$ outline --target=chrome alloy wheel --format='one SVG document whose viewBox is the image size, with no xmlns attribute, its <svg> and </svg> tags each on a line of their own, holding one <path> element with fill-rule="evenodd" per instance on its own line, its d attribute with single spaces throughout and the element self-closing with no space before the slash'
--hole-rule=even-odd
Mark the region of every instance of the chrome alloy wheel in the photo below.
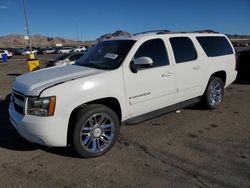
<svg viewBox="0 0 250 188">
<path fill-rule="evenodd" d="M 216 81 L 213 82 L 210 88 L 209 101 L 210 105 L 213 106 L 218 106 L 221 102 L 224 96 L 224 92 L 222 83 L 221 82 L 216 80 Z"/>
<path fill-rule="evenodd" d="M 80 134 L 80 142 L 83 148 L 89 152 L 94 154 L 97 153 L 101 152 L 104 150 L 111 144 L 114 137 L 115 132 L 115 128 L 114 121 L 108 114 L 104 113 L 97 113 L 92 116 L 86 121 L 82 127 Z"/>
</svg>

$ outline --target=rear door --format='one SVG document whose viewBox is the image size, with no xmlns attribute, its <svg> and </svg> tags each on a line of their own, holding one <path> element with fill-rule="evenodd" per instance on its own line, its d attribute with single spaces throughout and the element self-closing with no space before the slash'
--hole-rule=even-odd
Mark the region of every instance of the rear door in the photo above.
<svg viewBox="0 0 250 188">
<path fill-rule="evenodd" d="M 181 102 L 195 97 L 199 96 L 201 92 L 201 85 L 203 80 L 202 71 L 203 73 L 203 68 L 197 52 L 192 40 L 188 37 L 171 37 L 169 40 L 172 47 L 173 52 L 176 65 L 175 64 L 176 76 L 176 91 L 177 89 L 176 98 L 177 102 Z"/>
</svg>

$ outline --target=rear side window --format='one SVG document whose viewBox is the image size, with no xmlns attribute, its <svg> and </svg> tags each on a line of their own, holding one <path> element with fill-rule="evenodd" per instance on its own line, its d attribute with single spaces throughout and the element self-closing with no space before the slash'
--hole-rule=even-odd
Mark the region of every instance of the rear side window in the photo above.
<svg viewBox="0 0 250 188">
<path fill-rule="evenodd" d="M 174 38 L 170 38 L 170 42 L 173 50 L 176 62 L 177 63 L 181 63 L 195 60 L 196 58 L 197 60 L 197 53 L 193 43 L 190 38 L 186 37 L 172 37 Z"/>
<path fill-rule="evenodd" d="M 233 54 L 233 51 L 231 46 L 226 38 L 222 36 L 207 36 L 205 37 L 196 37 L 198 41 L 202 47 L 208 57 L 213 57 L 226 55 L 231 54 Z"/>
<path fill-rule="evenodd" d="M 167 53 L 164 42 L 160 39 L 154 39 L 145 42 L 140 46 L 134 57 L 135 59 L 140 57 L 147 56 L 145 57 L 150 57 L 153 61 L 152 67 L 157 67 L 167 65 L 169 65 L 169 62 Z"/>
</svg>

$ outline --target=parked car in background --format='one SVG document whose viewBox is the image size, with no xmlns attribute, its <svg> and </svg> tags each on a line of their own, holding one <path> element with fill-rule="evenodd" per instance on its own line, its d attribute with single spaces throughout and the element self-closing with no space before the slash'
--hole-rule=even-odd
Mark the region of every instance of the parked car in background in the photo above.
<svg viewBox="0 0 250 188">
<path fill-rule="evenodd" d="M 0 59 L 2 59 L 2 54 L 6 54 L 8 57 L 9 58 L 13 57 L 13 53 L 8 50 L 0 50 Z"/>
<path fill-rule="evenodd" d="M 51 54 L 55 53 L 55 49 L 51 47 L 48 47 L 50 48 L 46 48 L 44 51 L 44 54 Z"/>
<path fill-rule="evenodd" d="M 21 55 L 27 55 L 31 53 L 33 54 L 37 54 L 38 50 L 37 50 L 33 48 L 30 52 L 30 49 L 28 49 Z"/>
<path fill-rule="evenodd" d="M 37 54 L 44 54 L 46 49 L 47 48 L 43 48 L 39 47 L 38 49 L 37 47 Z"/>
<path fill-rule="evenodd" d="M 74 52 L 81 52 L 86 51 L 86 48 L 83 46 L 76 46 L 78 47 L 74 48 Z"/>
<path fill-rule="evenodd" d="M 64 47 L 60 49 L 59 52 L 60 53 L 69 53 L 73 51 L 73 48 L 71 47 Z"/>
<path fill-rule="evenodd" d="M 7 50 L 12 53 L 13 56 L 16 49 L 17 48 L 8 48 Z"/>
<path fill-rule="evenodd" d="M 50 67 L 62 65 L 69 65 L 74 64 L 77 60 L 81 58 L 84 53 L 85 52 L 79 52 L 75 53 L 63 54 L 59 56 L 54 59 L 50 60 L 46 63 L 46 67 Z"/>
<path fill-rule="evenodd" d="M 14 50 L 14 55 L 23 55 L 23 54 L 26 50 L 23 48 L 17 48 L 15 49 Z"/>
<path fill-rule="evenodd" d="M 60 47 L 56 46 L 55 48 L 54 46 L 55 52 L 53 53 L 58 54 L 59 52 L 62 48 L 63 47 Z"/>
</svg>

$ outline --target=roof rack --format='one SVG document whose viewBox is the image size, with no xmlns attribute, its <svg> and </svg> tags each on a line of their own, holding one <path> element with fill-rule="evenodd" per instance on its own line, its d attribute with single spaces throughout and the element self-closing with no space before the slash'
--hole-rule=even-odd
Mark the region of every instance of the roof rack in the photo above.
<svg viewBox="0 0 250 188">
<path fill-rule="evenodd" d="M 140 32 L 133 35 L 137 35 L 150 34 L 154 33 L 157 34 L 165 34 L 171 32 L 168 30 L 149 30 L 151 31 Z"/>
<path fill-rule="evenodd" d="M 196 30 L 198 31 L 193 31 L 193 33 L 220 33 L 212 30 Z"/>
<path fill-rule="evenodd" d="M 139 35 L 150 34 L 154 34 L 158 35 L 163 34 L 176 34 L 180 33 L 178 34 L 193 33 L 220 33 L 212 30 L 206 29 L 208 30 L 201 30 L 186 32 L 172 32 L 168 30 L 154 30 L 141 32 L 133 34 L 130 34 L 129 37 L 131 37 Z"/>
</svg>

